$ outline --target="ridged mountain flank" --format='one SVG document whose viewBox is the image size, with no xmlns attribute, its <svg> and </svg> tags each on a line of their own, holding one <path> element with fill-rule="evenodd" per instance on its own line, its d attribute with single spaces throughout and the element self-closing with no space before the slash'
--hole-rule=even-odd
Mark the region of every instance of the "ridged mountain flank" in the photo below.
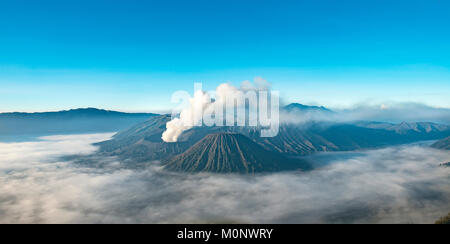
<svg viewBox="0 0 450 244">
<path fill-rule="evenodd" d="M 227 127 L 220 126 L 212 127 L 195 127 L 182 133 L 176 143 L 166 143 L 161 138 L 162 133 L 166 130 L 166 123 L 172 119 L 170 115 L 154 116 L 143 122 L 117 134 L 110 140 L 96 144 L 100 146 L 100 154 L 108 156 L 116 156 L 131 163 L 136 162 L 147 162 L 156 160 L 164 162 L 184 152 L 201 140 L 207 135 L 217 133 L 236 133 L 244 135 L 267 151 L 276 152 L 288 156 L 299 156 L 310 155 L 318 152 L 341 151 L 348 151 L 389 146 L 415 142 L 425 140 L 437 140 L 450 136 L 450 126 L 431 123 L 407 123 L 395 124 L 379 122 L 355 122 L 351 123 L 311 122 L 301 125 L 285 123 L 280 123 L 279 134 L 274 137 L 266 138 L 260 137 L 259 128 L 249 126 L 241 127 L 237 126 Z"/>
<path fill-rule="evenodd" d="M 309 164 L 301 160 L 293 159 L 285 157 L 279 153 L 267 151 L 247 137 L 241 134 L 233 133 L 217 133 L 208 135 L 183 153 L 174 157 L 166 164 L 165 168 L 172 171 L 193 172 L 231 173 L 251 174 L 265 172 L 273 172 L 300 169 L 305 170 L 310 169 Z"/>
</svg>

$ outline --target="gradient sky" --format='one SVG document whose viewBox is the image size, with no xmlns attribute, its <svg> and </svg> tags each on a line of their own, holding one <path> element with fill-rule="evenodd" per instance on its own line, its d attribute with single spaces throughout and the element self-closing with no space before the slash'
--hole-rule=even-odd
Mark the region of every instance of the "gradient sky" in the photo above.
<svg viewBox="0 0 450 244">
<path fill-rule="evenodd" d="M 414 1 L 374 1 L 323 1 L 234 1 L 132 1 L 96 0 L 39 1 L 5 0 L 0 2 L 0 111 L 42 111 L 86 107 L 93 107 L 129 111 L 158 111 L 171 108 L 170 95 L 179 89 L 192 91 L 194 82 L 203 82 L 205 89 L 212 89 L 222 82 L 240 83 L 258 76 L 267 79 L 283 96 L 286 102 L 298 102 L 336 107 L 348 107 L 360 103 L 416 102 L 438 107 L 450 107 L 450 2 L 442 0 Z"/>
</svg>

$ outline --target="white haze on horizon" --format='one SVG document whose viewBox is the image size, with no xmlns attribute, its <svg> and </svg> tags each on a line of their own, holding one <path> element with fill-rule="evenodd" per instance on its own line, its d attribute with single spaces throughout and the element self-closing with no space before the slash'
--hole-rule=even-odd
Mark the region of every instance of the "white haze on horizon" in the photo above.
<svg viewBox="0 0 450 244">
<path fill-rule="evenodd" d="M 314 121 L 339 122 L 372 121 L 392 123 L 411 122 L 431 122 L 450 125 L 450 109 L 444 108 L 436 108 L 427 106 L 422 104 L 412 103 L 386 103 L 382 104 L 366 105 L 361 104 L 345 109 L 332 109 L 331 112 L 326 112 L 318 110 L 302 111 L 286 111 L 280 110 L 280 119 L 281 123 L 300 124 L 307 122 Z"/>
<path fill-rule="evenodd" d="M 450 212 L 450 168 L 438 167 L 440 163 L 450 161 L 449 152 L 418 145 L 407 145 L 360 152 L 323 154 L 308 158 L 328 162 L 325 167 L 306 173 L 278 173 L 255 176 L 204 174 L 189 175 L 163 172 L 158 162 L 149 162 L 147 168 L 139 170 L 120 168 L 121 163 L 114 158 L 104 157 L 93 157 L 94 161 L 108 162 L 101 167 L 89 167 L 62 160 L 60 156 L 75 154 L 85 155 L 94 152 L 96 148 L 91 143 L 108 139 L 112 134 L 56 136 L 43 138 L 39 141 L 18 143 L 0 143 L 0 223 L 224 223 L 427 223 L 431 223 Z"/>
</svg>

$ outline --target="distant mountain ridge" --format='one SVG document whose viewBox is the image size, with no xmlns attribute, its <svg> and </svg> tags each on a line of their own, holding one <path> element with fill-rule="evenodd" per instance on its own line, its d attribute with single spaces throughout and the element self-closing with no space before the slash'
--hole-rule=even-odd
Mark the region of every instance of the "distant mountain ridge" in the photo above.
<svg viewBox="0 0 450 244">
<path fill-rule="evenodd" d="M 0 136 L 9 135 L 21 135 L 38 134 L 42 135 L 49 134 L 56 134 L 60 133 L 64 134 L 73 133 L 113 132 L 123 130 L 135 124 L 143 122 L 157 114 L 145 113 L 127 113 L 91 108 L 84 108 L 80 109 L 76 109 L 54 112 L 22 113 L 16 112 L 0 114 Z"/>
<path fill-rule="evenodd" d="M 446 130 L 449 126 L 430 122 L 404 122 L 397 124 L 382 122 L 357 122 L 356 125 L 363 127 L 377 129 L 384 129 L 390 131 L 394 131 L 401 134 L 413 131 L 420 133 L 431 133 L 435 131 L 441 131 Z"/>
<path fill-rule="evenodd" d="M 323 106 L 311 106 L 298 103 L 292 103 L 283 107 L 282 109 L 288 112 L 303 111 L 310 111 L 327 112 L 331 112 L 333 111 Z"/>
</svg>

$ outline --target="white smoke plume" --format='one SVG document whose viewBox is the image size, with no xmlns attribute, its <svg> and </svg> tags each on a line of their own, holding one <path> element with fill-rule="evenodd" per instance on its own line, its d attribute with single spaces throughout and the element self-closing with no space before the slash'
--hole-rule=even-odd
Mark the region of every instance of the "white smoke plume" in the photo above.
<svg viewBox="0 0 450 244">
<path fill-rule="evenodd" d="M 181 111 L 179 118 L 174 118 L 166 124 L 166 131 L 162 135 L 162 139 L 166 142 L 176 142 L 178 138 L 182 133 L 182 132 L 191 128 L 201 122 L 202 116 L 201 111 L 203 111 L 206 107 L 211 105 L 211 98 L 208 93 L 206 93 L 200 90 L 194 93 L 194 97 L 189 99 L 189 107 Z"/>
<path fill-rule="evenodd" d="M 253 83 L 249 81 L 242 82 L 239 88 L 227 83 L 220 84 L 215 91 L 207 92 L 200 90 L 195 91 L 194 96 L 190 98 L 186 98 L 189 93 L 181 91 L 174 94 L 173 101 L 180 99 L 188 100 L 188 104 L 179 114 L 166 124 L 166 131 L 161 135 L 164 142 L 176 142 L 181 134 L 185 131 L 190 129 L 194 126 L 202 126 L 203 124 L 209 126 L 216 125 L 218 126 L 223 125 L 225 119 L 225 125 L 234 125 L 235 117 L 234 111 L 223 116 L 224 107 L 227 110 L 237 108 L 237 114 L 245 112 L 246 106 L 246 100 L 251 101 L 257 100 L 256 95 L 251 98 L 249 91 L 268 91 L 271 85 L 265 80 L 257 76 Z M 256 125 L 256 114 L 258 103 L 249 102 L 249 125 Z M 245 113 L 244 116 L 237 116 L 237 121 L 238 125 L 245 124 Z"/>
</svg>

